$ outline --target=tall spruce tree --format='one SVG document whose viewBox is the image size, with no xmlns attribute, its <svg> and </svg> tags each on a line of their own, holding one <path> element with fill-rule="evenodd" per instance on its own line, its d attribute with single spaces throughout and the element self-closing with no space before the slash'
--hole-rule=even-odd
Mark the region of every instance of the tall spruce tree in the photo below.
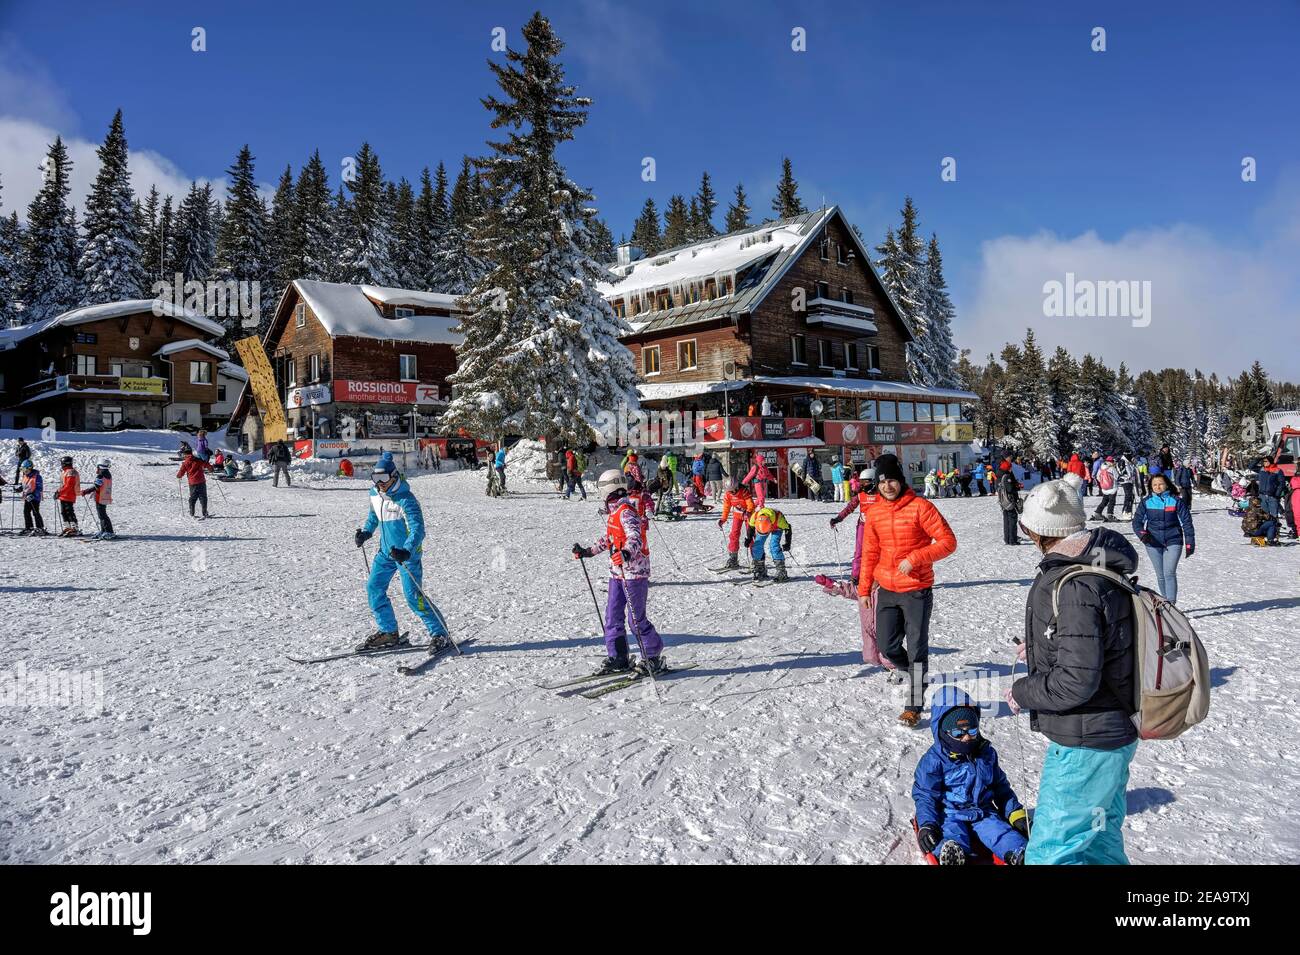
<svg viewBox="0 0 1300 955">
<path fill-rule="evenodd" d="M 205 282 L 211 278 L 214 266 L 216 245 L 213 222 L 214 205 L 210 183 L 201 186 L 195 181 L 181 203 L 176 215 L 176 225 L 173 235 L 171 257 L 176 271 L 181 273 L 184 281 L 196 281 Z"/>
<path fill-rule="evenodd" d="M 671 249 L 687 244 L 689 240 L 690 215 L 684 199 L 680 194 L 671 196 L 665 209 L 664 220 L 664 229 L 662 241 L 664 249 Z"/>
<path fill-rule="evenodd" d="M 272 201 L 268 222 L 267 261 L 267 281 L 261 292 L 263 317 L 269 322 L 283 292 L 294 278 L 298 277 L 296 270 L 302 258 L 300 234 L 298 228 L 294 179 L 291 166 L 287 164 L 277 184 Z"/>
<path fill-rule="evenodd" d="M 1067 457 L 1075 448 L 1071 419 L 1069 411 L 1072 402 L 1078 376 L 1078 365 L 1066 349 L 1058 344 L 1047 366 L 1047 375 L 1057 423 L 1057 440 L 1055 454 Z"/>
<path fill-rule="evenodd" d="M 772 200 L 772 209 L 777 219 L 785 219 L 804 214 L 807 210 L 798 194 L 798 185 L 793 175 L 791 161 L 788 157 L 782 159 L 782 173 L 778 184 L 776 196 Z"/>
<path fill-rule="evenodd" d="M 652 198 L 647 198 L 641 212 L 634 225 L 632 232 L 632 244 L 640 249 L 646 257 L 655 255 L 665 246 L 661 235 L 658 211 Z"/>
<path fill-rule="evenodd" d="M 1042 353 L 1037 344 L 1032 329 L 1027 329 L 1025 340 L 1017 355 L 1014 370 L 1008 369 L 1009 376 L 1008 389 L 1013 392 L 1016 411 L 1012 427 L 1013 444 L 1024 453 L 1040 459 L 1055 455 L 1059 432 L 1050 384 Z"/>
<path fill-rule="evenodd" d="M 927 361 L 934 377 L 933 381 L 926 383 L 934 386 L 950 388 L 955 386 L 955 367 L 958 356 L 952 333 L 952 321 L 955 316 L 955 309 L 948 292 L 937 235 L 932 233 L 926 255 L 923 288 L 923 309 L 928 325 L 925 346 Z"/>
<path fill-rule="evenodd" d="M 403 177 L 396 186 L 390 189 L 388 201 L 392 210 L 392 223 L 393 249 L 392 258 L 394 274 L 400 287 L 414 289 L 422 287 L 422 279 L 417 273 L 418 264 L 415 258 L 417 228 L 414 192 L 410 183 Z"/>
<path fill-rule="evenodd" d="M 122 112 L 118 109 L 103 143 L 97 149 L 100 167 L 87 199 L 84 224 L 85 242 L 79 265 L 82 281 L 81 300 L 85 305 L 140 298 L 144 291 L 133 191 L 130 184 L 127 145 L 122 122 Z"/>
<path fill-rule="evenodd" d="M 717 196 L 713 189 L 709 175 L 706 170 L 702 175 L 700 185 L 692 201 L 690 235 L 692 241 L 704 240 L 718 234 L 712 221 L 718 204 Z"/>
<path fill-rule="evenodd" d="M 144 204 L 141 206 L 139 220 L 141 225 L 140 238 L 140 266 L 142 281 L 146 294 L 151 293 L 153 282 L 159 279 L 160 273 L 162 244 L 161 227 L 162 199 L 156 187 L 152 186 Z"/>
<path fill-rule="evenodd" d="M 438 291 L 455 295 L 463 295 L 470 291 L 487 271 L 487 262 L 479 257 L 471 246 L 471 236 L 485 204 L 479 180 L 468 157 L 463 157 L 462 166 L 450 195 L 448 226 L 444 234 L 437 257 Z"/>
<path fill-rule="evenodd" d="M 507 131 L 504 140 L 488 143 L 492 152 L 477 163 L 484 170 L 487 205 L 474 224 L 473 249 L 494 264 L 465 298 L 464 343 L 458 349 L 459 368 L 450 378 L 458 390 L 444 418 L 449 425 L 496 437 L 512 434 L 554 437 L 579 445 L 598 438 L 602 415 L 638 406 L 633 358 L 617 337 L 629 330 L 597 289 L 608 275 L 586 252 L 591 193 L 570 180 L 554 154 L 585 123 L 590 100 L 576 95 L 558 59 L 562 44 L 539 12 L 523 28 L 526 50 L 507 49 L 504 63 L 489 62 L 502 92 L 484 99 L 494 129 Z"/>
<path fill-rule="evenodd" d="M 394 265 L 393 218 L 394 211 L 378 157 L 368 142 L 363 144 L 355 159 L 355 176 L 345 185 L 350 194 L 341 232 L 342 242 L 339 265 L 340 281 L 356 284 L 369 284 L 381 286 L 397 286 L 399 281 Z"/>
<path fill-rule="evenodd" d="M 440 162 L 437 167 L 436 186 L 427 166 L 422 170 L 420 192 L 415 205 L 415 231 L 410 265 L 416 283 L 412 287 L 432 291 L 440 291 L 440 277 L 437 270 L 437 253 L 448 226 L 449 212 L 447 205 L 447 180 L 445 166 Z"/>
<path fill-rule="evenodd" d="M 329 280 L 336 274 L 337 266 L 336 224 L 334 218 L 334 207 L 326 170 L 317 149 L 300 171 L 294 190 L 294 205 L 293 218 L 295 237 L 292 247 L 293 253 L 289 261 L 288 279 Z"/>
<path fill-rule="evenodd" d="M 252 283 L 258 283 L 259 296 L 270 291 L 274 282 L 268 245 L 268 212 L 257 188 L 254 173 L 254 159 L 247 143 L 240 150 L 235 161 L 228 170 L 227 200 L 221 217 L 216 249 L 215 276 L 219 281 L 239 283 L 251 292 Z M 256 317 L 258 323 L 257 332 L 263 332 L 270 321 L 272 308 L 269 302 L 251 302 L 258 311 L 256 316 L 233 314 L 235 305 L 230 306 L 231 314 L 224 316 L 227 332 L 222 341 L 228 342 L 233 338 L 252 333 L 252 329 L 242 328 L 242 321 Z M 245 295 L 241 288 L 240 299 Z"/>
<path fill-rule="evenodd" d="M 725 220 L 724 229 L 728 234 L 750 228 L 750 218 L 751 210 L 742 184 L 738 183 L 735 189 L 732 201 L 728 207 Z"/>
<path fill-rule="evenodd" d="M 28 207 L 21 266 L 21 299 L 23 306 L 21 321 L 28 324 L 56 316 L 80 304 L 76 260 L 78 244 L 74 210 L 68 206 L 69 180 L 72 165 L 60 136 L 55 138 L 43 164 L 43 184 Z"/>
<path fill-rule="evenodd" d="M 0 215 L 0 329 L 5 328 L 18 323 L 21 310 L 19 283 L 22 232 L 16 211 L 8 216 Z M 0 211 L 4 204 L 0 201 Z"/>
<path fill-rule="evenodd" d="M 587 234 L 589 241 L 588 254 L 599 263 L 609 263 L 615 261 L 616 253 L 612 232 L 604 221 L 597 216 L 593 216 L 589 223 Z"/>
<path fill-rule="evenodd" d="M 875 249 L 881 256 L 877 263 L 881 279 L 899 308 L 905 321 L 913 331 L 915 340 L 907 345 L 907 369 L 912 382 L 928 386 L 936 384 L 939 374 L 932 365 L 929 349 L 929 325 L 925 315 L 924 286 L 925 282 L 916 211 L 908 196 L 902 211 L 902 222 L 898 230 L 888 229 L 884 241 Z"/>
</svg>

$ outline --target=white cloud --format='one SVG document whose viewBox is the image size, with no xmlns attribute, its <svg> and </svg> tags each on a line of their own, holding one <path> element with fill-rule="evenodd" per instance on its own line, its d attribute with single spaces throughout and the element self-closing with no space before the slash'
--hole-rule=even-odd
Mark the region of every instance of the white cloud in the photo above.
<svg viewBox="0 0 1300 955">
<path fill-rule="evenodd" d="M 1003 236 L 984 242 L 974 293 L 958 316 L 958 346 L 972 350 L 972 359 L 982 362 L 989 352 L 998 353 L 1006 342 L 1022 340 L 1028 326 L 1048 353 L 1061 344 L 1078 358 L 1088 351 L 1115 367 L 1123 360 L 1134 370 L 1182 367 L 1235 375 L 1258 359 L 1272 376 L 1300 381 L 1300 279 L 1294 264 L 1300 257 L 1300 176 L 1283 182 L 1259 211 L 1249 236 L 1234 242 L 1202 227 L 1185 224 L 1131 231 L 1112 242 L 1090 231 L 1070 238 L 1046 232 L 1031 236 Z M 1147 281 L 1151 282 L 1150 325 L 1137 328 L 1126 318 L 1048 318 L 1043 314 L 1044 282 L 1063 281 L 1071 271 L 1077 278 L 1098 281 Z"/>
</svg>

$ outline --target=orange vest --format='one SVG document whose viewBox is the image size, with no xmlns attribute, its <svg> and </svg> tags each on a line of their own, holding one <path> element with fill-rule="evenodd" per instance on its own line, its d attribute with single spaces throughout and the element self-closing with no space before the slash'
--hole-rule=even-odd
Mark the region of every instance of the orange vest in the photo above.
<svg viewBox="0 0 1300 955">
<path fill-rule="evenodd" d="M 606 536 L 612 544 L 611 560 L 614 565 L 622 565 L 622 558 L 621 551 L 626 547 L 627 539 L 626 531 L 622 523 L 622 516 L 625 510 L 631 509 L 631 505 L 626 500 L 607 516 L 606 531 Z"/>
<path fill-rule="evenodd" d="M 99 486 L 95 488 L 95 503 L 106 505 L 112 503 L 111 492 L 112 482 L 112 478 L 107 475 L 97 479 L 102 482 Z"/>
</svg>

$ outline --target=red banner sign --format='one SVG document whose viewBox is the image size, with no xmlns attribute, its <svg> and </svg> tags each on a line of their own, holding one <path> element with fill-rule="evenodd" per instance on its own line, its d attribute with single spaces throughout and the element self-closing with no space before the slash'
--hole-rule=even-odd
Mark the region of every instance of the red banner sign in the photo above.
<svg viewBox="0 0 1300 955">
<path fill-rule="evenodd" d="M 360 381 L 336 379 L 333 384 L 335 400 L 341 402 L 402 404 L 430 404 L 437 403 L 439 396 L 438 385 L 409 382 L 377 381 Z"/>
<path fill-rule="evenodd" d="M 707 440 L 716 441 L 729 437 L 735 440 L 775 442 L 813 437 L 813 423 L 811 418 L 749 417 L 730 417 L 730 435 L 726 434 L 728 418 L 710 418 L 701 420 L 700 425 Z"/>
</svg>

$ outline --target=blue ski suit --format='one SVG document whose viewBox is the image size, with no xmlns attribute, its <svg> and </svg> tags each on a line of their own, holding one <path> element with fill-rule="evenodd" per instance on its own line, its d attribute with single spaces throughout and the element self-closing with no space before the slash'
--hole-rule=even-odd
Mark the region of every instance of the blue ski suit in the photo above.
<svg viewBox="0 0 1300 955">
<path fill-rule="evenodd" d="M 387 591 L 393 575 L 399 572 L 397 563 L 390 555 L 390 550 L 396 547 L 410 552 L 402 577 L 402 585 L 408 606 L 425 624 L 431 636 L 446 635 L 447 627 L 437 607 L 423 598 L 416 586 L 422 587 L 422 548 L 425 532 L 422 511 L 406 480 L 399 476 L 386 492 L 374 486 L 370 490 L 370 509 L 362 529 L 369 534 L 379 530 L 379 542 L 367 585 L 368 601 L 378 629 L 387 632 L 396 632 L 398 628 L 394 610 Z"/>
<path fill-rule="evenodd" d="M 973 852 L 972 832 L 990 852 L 1001 858 L 1009 851 L 1026 848 L 1026 837 L 1011 826 L 1009 820 L 1022 811 L 1022 807 L 998 761 L 998 756 L 992 744 L 982 737 L 978 749 L 968 755 L 951 752 L 940 738 L 939 728 L 945 714 L 956 706 L 975 706 L 966 693 L 952 686 L 942 686 L 932 701 L 930 723 L 935 742 L 922 756 L 916 767 L 912 791 L 918 826 L 936 825 L 941 827 L 944 840 L 954 840 L 969 854 Z"/>
</svg>

